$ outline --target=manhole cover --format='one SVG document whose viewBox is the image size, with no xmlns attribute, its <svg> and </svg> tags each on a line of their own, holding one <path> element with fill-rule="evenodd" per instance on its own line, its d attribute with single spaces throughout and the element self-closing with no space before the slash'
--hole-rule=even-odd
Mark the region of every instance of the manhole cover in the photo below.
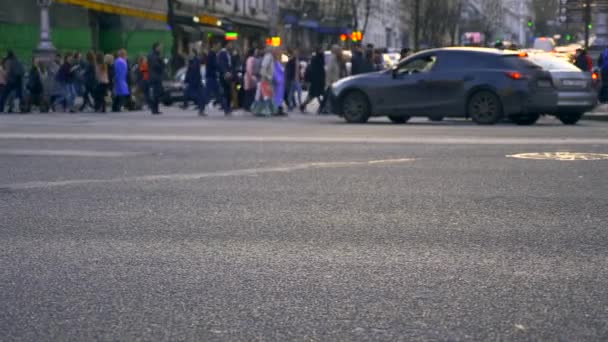
<svg viewBox="0 0 608 342">
<path fill-rule="evenodd" d="M 608 160 L 608 154 L 590 153 L 559 152 L 546 152 L 542 153 L 526 153 L 510 155 L 506 157 L 522 159 L 545 160 L 574 161 L 585 160 L 585 161 L 598 160 Z"/>
</svg>

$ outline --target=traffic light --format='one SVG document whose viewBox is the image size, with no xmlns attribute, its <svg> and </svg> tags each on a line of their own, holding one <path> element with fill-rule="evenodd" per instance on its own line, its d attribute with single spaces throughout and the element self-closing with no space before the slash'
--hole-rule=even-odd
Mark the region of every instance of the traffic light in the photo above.
<svg viewBox="0 0 608 342">
<path fill-rule="evenodd" d="M 593 27 L 593 25 L 591 24 L 589 24 L 587 25 L 588 29 L 592 29 Z"/>
<path fill-rule="evenodd" d="M 225 35 L 225 40 L 228 41 L 234 41 L 238 40 L 238 33 L 234 32 L 226 32 Z"/>
<path fill-rule="evenodd" d="M 281 44 L 281 38 L 277 36 L 273 37 L 270 37 L 266 39 L 266 45 L 268 46 L 279 47 Z"/>
<path fill-rule="evenodd" d="M 568 33 L 565 37 L 566 41 L 568 41 L 568 42 L 572 40 L 572 36 L 569 34 Z"/>
<path fill-rule="evenodd" d="M 527 26 L 530 28 L 532 28 L 534 25 L 534 23 L 530 18 L 527 22 Z"/>
<path fill-rule="evenodd" d="M 343 42 L 347 40 L 347 35 L 345 34 L 341 34 L 340 36 L 340 40 Z"/>
</svg>

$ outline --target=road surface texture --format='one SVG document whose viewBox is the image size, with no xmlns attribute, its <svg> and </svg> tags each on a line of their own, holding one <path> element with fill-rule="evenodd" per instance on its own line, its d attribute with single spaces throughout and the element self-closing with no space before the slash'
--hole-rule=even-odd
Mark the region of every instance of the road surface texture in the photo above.
<svg viewBox="0 0 608 342">
<path fill-rule="evenodd" d="M 608 152 L 608 123 L 589 121 L 568 128 L 549 118 L 530 128 L 505 124 L 485 128 L 462 120 L 432 123 L 420 118 L 404 126 L 377 119 L 366 125 L 346 125 L 338 118 L 296 114 L 286 118 L 255 119 L 239 113 L 227 119 L 216 113 L 208 118 L 197 118 L 194 113 L 167 109 L 164 116 L 153 117 L 145 113 L 107 114 L 1 115 L 0 123 L 0 340 L 7 341 L 434 341 L 439 340 L 608 341 Z"/>
</svg>

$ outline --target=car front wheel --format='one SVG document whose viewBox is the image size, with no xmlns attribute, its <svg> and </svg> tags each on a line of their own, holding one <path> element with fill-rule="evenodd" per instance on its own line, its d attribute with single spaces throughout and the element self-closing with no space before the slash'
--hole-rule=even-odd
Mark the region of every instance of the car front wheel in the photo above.
<svg viewBox="0 0 608 342">
<path fill-rule="evenodd" d="M 469 115 L 475 123 L 483 125 L 492 125 L 497 123 L 503 116 L 501 103 L 499 98 L 493 93 L 489 91 L 479 91 L 471 97 L 467 106 Z"/>
<path fill-rule="evenodd" d="M 366 123 L 370 116 L 370 108 L 369 103 L 365 94 L 359 91 L 353 91 L 346 95 L 344 98 L 342 105 L 343 116 L 348 123 Z"/>
<path fill-rule="evenodd" d="M 570 113 L 566 114 L 562 114 L 558 115 L 558 118 L 563 124 L 568 125 L 573 125 L 577 124 L 580 119 L 582 118 L 583 114 L 581 113 Z"/>
</svg>

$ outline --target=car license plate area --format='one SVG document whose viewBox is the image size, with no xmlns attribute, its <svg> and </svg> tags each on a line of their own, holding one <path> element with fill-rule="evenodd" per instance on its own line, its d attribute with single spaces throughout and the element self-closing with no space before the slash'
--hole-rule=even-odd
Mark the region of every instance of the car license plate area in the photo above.
<svg viewBox="0 0 608 342">
<path fill-rule="evenodd" d="M 587 86 L 587 82 L 584 80 L 563 80 L 562 83 L 563 86 L 573 88 L 586 88 Z"/>
<path fill-rule="evenodd" d="M 549 80 L 538 80 L 537 82 L 537 86 L 540 88 L 551 88 L 552 86 L 552 82 Z"/>
</svg>

